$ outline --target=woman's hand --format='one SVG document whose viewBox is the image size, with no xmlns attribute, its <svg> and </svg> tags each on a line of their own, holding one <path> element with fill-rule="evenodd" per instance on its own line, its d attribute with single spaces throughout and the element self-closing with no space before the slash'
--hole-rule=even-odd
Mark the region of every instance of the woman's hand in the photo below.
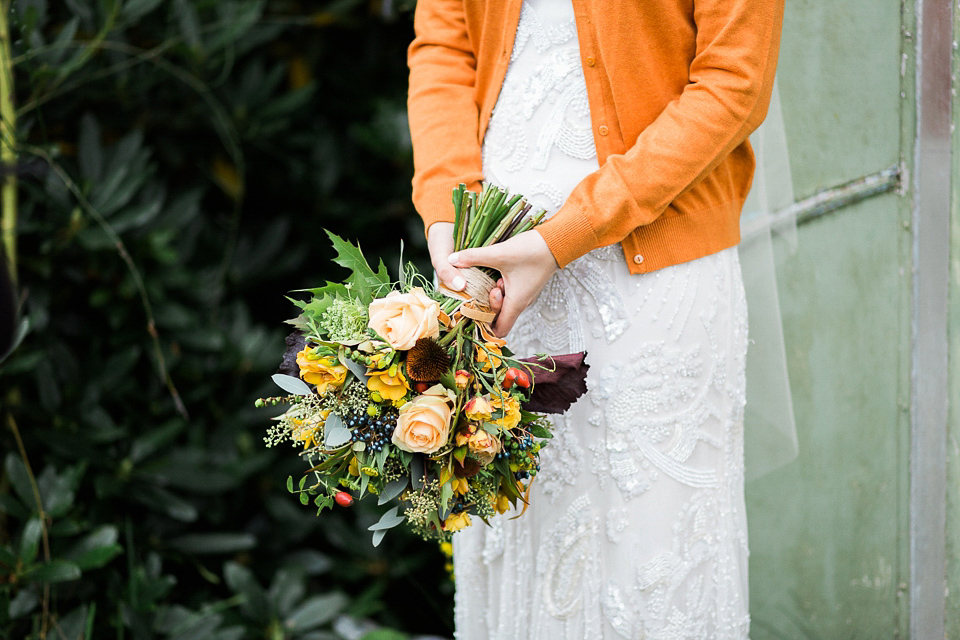
<svg viewBox="0 0 960 640">
<path fill-rule="evenodd" d="M 454 249 L 453 232 L 454 227 L 453 223 L 443 222 L 436 222 L 429 227 L 427 242 L 432 265 L 436 272 L 439 280 L 448 287 L 456 291 L 462 291 L 466 285 L 466 281 L 462 274 L 448 260 Z M 490 294 L 489 305 L 494 312 L 499 312 L 503 301 L 503 289 L 501 285 L 491 290 Z"/>
<path fill-rule="evenodd" d="M 449 265 L 462 268 L 477 266 L 485 266 L 497 269 L 503 276 L 491 293 L 491 307 L 499 312 L 493 327 L 494 333 L 502 338 L 510 331 L 521 312 L 532 303 L 558 266 L 541 235 L 535 231 L 527 231 L 501 243 L 482 248 L 466 249 L 449 256 Z M 502 287 L 502 306 L 499 294 Z M 435 224 L 429 229 L 434 230 Z"/>
</svg>

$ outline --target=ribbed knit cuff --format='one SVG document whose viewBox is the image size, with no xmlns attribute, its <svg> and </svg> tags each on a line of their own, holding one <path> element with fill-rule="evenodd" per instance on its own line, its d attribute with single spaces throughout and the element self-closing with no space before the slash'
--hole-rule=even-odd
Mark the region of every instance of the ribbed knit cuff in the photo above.
<svg viewBox="0 0 960 640">
<path fill-rule="evenodd" d="M 536 228 L 543 238 L 561 268 L 592 250 L 600 246 L 597 236 L 584 212 L 561 208 L 557 213 Z"/>
</svg>

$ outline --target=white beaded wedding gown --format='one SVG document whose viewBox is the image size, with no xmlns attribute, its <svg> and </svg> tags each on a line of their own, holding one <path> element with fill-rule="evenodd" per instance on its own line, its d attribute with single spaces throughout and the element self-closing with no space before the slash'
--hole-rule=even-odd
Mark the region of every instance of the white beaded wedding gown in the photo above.
<svg viewBox="0 0 960 640">
<path fill-rule="evenodd" d="M 643 275 L 629 275 L 619 244 L 593 251 L 556 274 L 510 333 L 509 346 L 521 354 L 588 351 L 588 393 L 556 422 L 556 436 L 542 454 L 542 468 L 533 485 L 531 506 L 521 518 L 497 517 L 488 528 L 479 522 L 454 537 L 456 639 L 460 640 L 741 639 L 748 636 L 747 533 L 743 493 L 743 425 L 747 315 L 737 248 Z M 483 160 L 486 179 L 527 196 L 552 212 L 559 208 L 576 183 L 598 167 L 571 0 L 525 0 L 510 65 L 484 141 Z"/>
</svg>

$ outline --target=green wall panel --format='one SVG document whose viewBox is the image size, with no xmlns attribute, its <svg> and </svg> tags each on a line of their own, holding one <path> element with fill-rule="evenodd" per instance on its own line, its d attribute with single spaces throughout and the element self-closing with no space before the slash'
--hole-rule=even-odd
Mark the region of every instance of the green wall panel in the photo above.
<svg viewBox="0 0 960 640">
<path fill-rule="evenodd" d="M 893 638 L 902 626 L 900 583 L 907 579 L 904 562 L 908 506 L 904 492 L 908 468 L 903 439 L 901 353 L 910 336 L 899 315 L 910 274 L 902 271 L 899 258 L 905 231 L 900 221 L 900 197 L 890 194 L 843 209 L 801 227 L 799 251 L 782 266 L 780 281 L 788 357 L 800 443 L 799 460 L 747 486 L 751 557 L 750 567 L 752 638 Z"/>
<path fill-rule="evenodd" d="M 901 53 L 900 40 L 901 2 L 890 0 L 865 2 L 861 0 L 789 0 L 786 5 L 779 71 L 779 81 L 797 196 L 802 198 L 824 188 L 847 182 L 895 164 L 899 161 Z"/>
</svg>

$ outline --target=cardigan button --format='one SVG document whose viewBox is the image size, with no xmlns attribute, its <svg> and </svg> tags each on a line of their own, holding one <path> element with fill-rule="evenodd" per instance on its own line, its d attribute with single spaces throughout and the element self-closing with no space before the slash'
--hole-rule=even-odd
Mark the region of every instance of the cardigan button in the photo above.
<svg viewBox="0 0 960 640">
<path fill-rule="evenodd" d="M 601 125 L 598 129 L 599 134 L 602 136 L 607 136 L 609 132 L 609 128 L 605 125 Z"/>
<path fill-rule="evenodd" d="M 635 254 L 633 258 L 634 263 L 638 265 L 642 264 L 644 260 L 644 257 L 640 254 Z"/>
<path fill-rule="evenodd" d="M 596 63 L 596 61 L 594 57 L 587 57 L 586 60 L 586 64 L 590 67 L 594 67 Z"/>
</svg>

